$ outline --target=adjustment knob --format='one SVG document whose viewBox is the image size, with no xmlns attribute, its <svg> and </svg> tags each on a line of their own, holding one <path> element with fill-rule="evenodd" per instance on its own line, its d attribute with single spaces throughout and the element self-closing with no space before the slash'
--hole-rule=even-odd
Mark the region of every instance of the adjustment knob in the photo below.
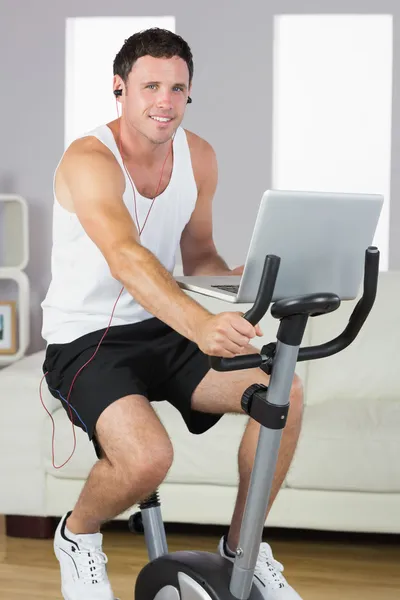
<svg viewBox="0 0 400 600">
<path fill-rule="evenodd" d="M 130 516 L 128 522 L 128 527 L 131 533 L 144 533 L 144 529 L 142 515 L 140 511 L 139 511 L 131 515 Z"/>
<path fill-rule="evenodd" d="M 261 384 L 253 384 L 247 388 L 242 395 L 241 404 L 242 409 L 248 414 L 250 414 L 251 406 L 251 402 L 253 395 L 255 392 L 268 389 L 267 385 Z"/>
</svg>

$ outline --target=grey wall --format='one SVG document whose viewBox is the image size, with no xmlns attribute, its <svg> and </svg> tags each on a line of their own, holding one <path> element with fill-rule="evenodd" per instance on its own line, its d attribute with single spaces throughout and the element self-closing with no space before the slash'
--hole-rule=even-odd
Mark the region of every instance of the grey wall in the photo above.
<svg viewBox="0 0 400 600">
<path fill-rule="evenodd" d="M 219 161 L 220 181 L 215 200 L 214 217 L 214 235 L 220 252 L 231 266 L 243 263 L 261 193 L 271 185 L 272 29 L 273 15 L 285 13 L 385 13 L 400 16 L 399 0 L 273 0 L 235 0 L 153 0 L 149 3 L 129 0 L 56 0 L 36 0 L 29 2 L 18 0 L 0 0 L 0 63 L 1 83 L 0 106 L 1 123 L 0 164 L 0 193 L 17 193 L 28 199 L 30 215 L 30 260 L 27 271 L 32 287 L 32 323 L 30 353 L 42 348 L 40 303 L 46 292 L 50 276 L 52 177 L 64 148 L 65 18 L 77 16 L 175 15 L 177 31 L 191 44 L 195 59 L 194 102 L 188 110 L 184 125 L 208 140 L 215 148 Z M 400 174 L 397 169 L 400 159 L 400 122 L 399 19 L 394 20 L 394 85 L 392 159 L 390 268 L 400 268 Z M 83 102 L 96 102 L 88 90 L 82 90 Z"/>
</svg>

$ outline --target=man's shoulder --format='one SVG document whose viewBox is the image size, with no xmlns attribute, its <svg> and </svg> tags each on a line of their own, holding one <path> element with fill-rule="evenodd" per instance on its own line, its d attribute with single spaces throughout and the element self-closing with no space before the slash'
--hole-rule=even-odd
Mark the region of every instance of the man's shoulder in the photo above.
<svg viewBox="0 0 400 600">
<path fill-rule="evenodd" d="M 63 171 L 66 167 L 74 167 L 78 164 L 82 164 L 82 160 L 86 162 L 86 160 L 92 161 L 99 157 L 101 161 L 108 158 L 108 161 L 114 157 L 111 152 L 95 135 L 89 135 L 77 138 L 71 142 L 65 151 L 59 165 L 59 171 Z"/>
<path fill-rule="evenodd" d="M 202 157 L 207 156 L 215 155 L 215 152 L 210 142 L 203 138 L 197 134 L 187 129 L 184 129 L 187 139 L 190 151 L 196 153 L 196 155 L 201 155 Z"/>
<path fill-rule="evenodd" d="M 190 131 L 185 129 L 186 134 L 190 151 L 193 171 L 199 192 L 204 182 L 210 178 L 215 179 L 217 178 L 217 163 L 216 154 L 212 146 L 208 141 L 196 134 Z"/>
<path fill-rule="evenodd" d="M 73 155 L 88 152 L 104 152 L 108 150 L 103 143 L 95 136 L 90 134 L 83 137 L 79 137 L 71 142 L 66 150 L 65 154 Z"/>
<path fill-rule="evenodd" d="M 196 181 L 199 185 L 204 178 L 207 177 L 209 172 L 216 170 L 217 163 L 216 154 L 211 144 L 206 140 L 193 132 L 185 129 L 191 156 L 192 164 Z"/>
</svg>

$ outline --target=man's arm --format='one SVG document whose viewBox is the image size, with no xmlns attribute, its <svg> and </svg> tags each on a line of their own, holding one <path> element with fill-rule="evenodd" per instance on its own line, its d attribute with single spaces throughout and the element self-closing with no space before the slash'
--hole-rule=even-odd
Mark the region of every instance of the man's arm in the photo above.
<svg viewBox="0 0 400 600">
<path fill-rule="evenodd" d="M 106 259 L 113 277 L 121 282 L 130 294 L 149 312 L 186 337 L 194 341 L 196 337 L 196 329 L 210 314 L 207 310 L 181 290 L 174 279 L 153 254 L 141 244 L 137 229 L 123 201 L 125 179 L 115 158 L 106 150 L 99 149 L 96 143 L 87 139 L 73 144 L 67 152 L 63 161 L 62 170 L 63 176 L 71 195 L 75 212 L 86 233 L 98 247 Z"/>
<path fill-rule="evenodd" d="M 62 162 L 62 174 L 70 195 L 77 217 L 88 235 L 103 254 L 113 277 L 120 282 L 141 306 L 187 338 L 195 342 L 205 354 L 230 358 L 241 353 L 255 335 L 261 335 L 258 325 L 255 329 L 240 313 L 226 312 L 213 315 L 182 290 L 154 254 L 141 245 L 137 229 L 123 201 L 125 178 L 114 156 L 107 149 L 102 149 L 88 138 L 73 144 L 68 150 Z"/>
<path fill-rule="evenodd" d="M 224 275 L 241 274 L 243 267 L 231 270 L 223 259 L 218 253 L 213 240 L 212 209 L 212 202 L 216 190 L 218 178 L 218 169 L 215 153 L 210 144 L 196 136 L 196 158 L 195 175 L 198 182 L 198 196 L 195 208 L 182 234 L 180 244 L 184 275 Z"/>
</svg>

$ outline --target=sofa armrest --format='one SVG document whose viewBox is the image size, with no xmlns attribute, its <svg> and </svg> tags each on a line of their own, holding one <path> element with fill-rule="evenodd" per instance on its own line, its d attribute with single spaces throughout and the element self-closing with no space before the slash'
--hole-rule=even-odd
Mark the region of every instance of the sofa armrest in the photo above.
<svg viewBox="0 0 400 600">
<path fill-rule="evenodd" d="M 41 402 L 39 392 L 39 385 L 43 374 L 41 369 L 44 358 L 44 350 L 26 357 L 0 371 L 0 513 L 12 515 L 16 514 L 46 516 L 45 487 L 45 469 L 43 463 L 43 427 L 45 419 L 50 419 Z M 51 414 L 60 404 L 49 394 L 45 380 L 42 386 L 42 399 Z"/>
</svg>

